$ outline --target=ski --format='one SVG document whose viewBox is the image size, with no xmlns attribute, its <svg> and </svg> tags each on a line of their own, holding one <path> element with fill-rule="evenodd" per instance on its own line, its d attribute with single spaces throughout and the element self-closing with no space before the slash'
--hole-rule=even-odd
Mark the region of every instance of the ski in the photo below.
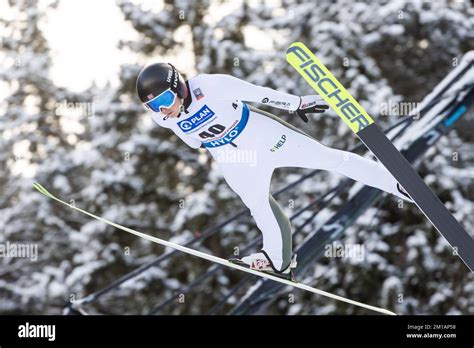
<svg viewBox="0 0 474 348">
<path fill-rule="evenodd" d="M 473 66 L 474 60 L 469 58 L 467 53 L 462 64 L 452 71 L 428 96 L 423 99 L 418 112 L 429 127 L 424 129 L 402 153 L 411 164 L 421 160 L 422 155 L 440 139 L 451 131 L 458 120 L 474 113 L 474 85 L 470 88 L 454 88 L 456 92 L 450 91 L 451 87 L 463 79 L 462 75 L 466 73 Z M 307 236 L 305 240 L 300 243 L 295 251 L 299 257 L 296 275 L 301 276 L 321 258 L 325 251 L 324 246 L 341 238 L 346 228 L 354 224 L 358 217 L 366 211 L 377 199 L 382 192 L 377 189 L 365 185 L 328 220 L 317 229 Z M 259 285 L 251 288 L 240 302 L 236 304 L 228 314 L 233 315 L 249 315 L 257 313 L 263 305 L 275 297 L 282 288 L 281 284 L 262 281 Z M 446 100 L 452 98 L 435 111 L 431 109 L 442 101 Z M 394 134 L 392 140 L 397 138 L 400 134 Z M 230 290 L 231 294 L 236 292 L 236 288 Z"/>
<path fill-rule="evenodd" d="M 474 241 L 438 198 L 424 182 L 401 153 L 378 127 L 374 121 L 360 105 L 348 92 L 332 74 L 302 42 L 294 42 L 288 49 L 286 53 L 286 59 L 304 78 L 319 95 L 324 99 L 366 146 L 391 173 L 412 198 L 418 207 L 437 230 L 448 242 L 453 249 L 453 253 L 461 258 L 470 270 L 474 272 Z"/>
<path fill-rule="evenodd" d="M 95 215 L 89 212 L 69 204 L 55 196 L 48 191 L 40 183 L 34 183 L 33 187 L 45 196 L 97 220 L 101 221 L 116 228 L 157 244 L 171 248 L 227 267 L 235 269 L 290 286 L 306 291 L 360 307 L 376 312 L 388 315 L 397 315 L 395 313 L 385 309 L 356 301 L 321 290 L 315 288 L 308 285 L 274 276 L 270 274 L 258 271 L 230 262 L 227 260 L 187 247 L 177 244 L 155 237 L 146 234 L 126 227 Z"/>
</svg>

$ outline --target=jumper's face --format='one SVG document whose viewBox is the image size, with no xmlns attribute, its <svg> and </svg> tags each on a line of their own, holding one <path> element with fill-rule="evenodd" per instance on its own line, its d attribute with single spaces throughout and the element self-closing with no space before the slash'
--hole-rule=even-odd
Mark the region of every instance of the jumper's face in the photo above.
<svg viewBox="0 0 474 348">
<path fill-rule="evenodd" d="M 176 98 L 174 104 L 172 105 L 168 108 L 163 107 L 162 106 L 161 111 L 165 116 L 172 117 L 176 117 L 180 114 L 182 105 L 183 105 L 183 100 L 179 98 Z"/>
</svg>

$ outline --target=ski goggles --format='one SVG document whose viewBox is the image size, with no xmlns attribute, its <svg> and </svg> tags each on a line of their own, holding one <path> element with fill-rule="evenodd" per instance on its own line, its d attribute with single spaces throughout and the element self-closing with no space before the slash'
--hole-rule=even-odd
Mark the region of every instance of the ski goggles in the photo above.
<svg viewBox="0 0 474 348">
<path fill-rule="evenodd" d="M 177 97 L 176 93 L 175 93 L 170 89 L 168 89 L 163 92 L 149 101 L 143 104 L 152 111 L 159 112 L 161 112 L 161 108 L 167 108 L 171 107 L 174 103 Z"/>
</svg>

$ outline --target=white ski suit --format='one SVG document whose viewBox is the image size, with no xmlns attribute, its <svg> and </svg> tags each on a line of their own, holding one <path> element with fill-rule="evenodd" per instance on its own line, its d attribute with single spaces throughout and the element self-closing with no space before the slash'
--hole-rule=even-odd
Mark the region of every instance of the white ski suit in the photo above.
<svg viewBox="0 0 474 348">
<path fill-rule="evenodd" d="M 327 147 L 296 128 L 272 115 L 249 106 L 244 102 L 257 102 L 288 111 L 296 111 L 300 105 L 301 97 L 254 85 L 231 76 L 220 74 L 200 74 L 186 81 L 189 93 L 185 111 L 175 118 L 167 117 L 160 113 L 152 114 L 153 120 L 159 125 L 170 129 L 187 144 L 193 148 L 206 147 L 217 163 L 227 183 L 239 195 L 243 202 L 249 209 L 263 235 L 263 251 L 271 261 L 276 270 L 283 270 L 289 265 L 292 254 L 292 240 L 290 223 L 269 192 L 272 173 L 276 167 L 297 167 L 328 170 L 344 175 L 365 184 L 402 197 L 396 189 L 397 181 L 381 164 L 352 153 Z M 314 95 L 314 100 L 323 101 L 319 96 Z"/>
</svg>

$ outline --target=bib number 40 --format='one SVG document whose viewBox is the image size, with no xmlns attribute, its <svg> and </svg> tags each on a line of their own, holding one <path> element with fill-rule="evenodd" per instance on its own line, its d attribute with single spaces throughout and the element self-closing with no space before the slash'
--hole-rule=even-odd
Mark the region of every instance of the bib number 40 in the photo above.
<svg viewBox="0 0 474 348">
<path fill-rule="evenodd" d="M 220 134 L 225 130 L 225 126 L 224 126 L 220 124 L 215 124 L 208 128 L 207 131 L 204 131 L 200 133 L 199 132 L 199 136 L 204 139 L 210 138 L 214 138 L 215 136 Z"/>
</svg>

